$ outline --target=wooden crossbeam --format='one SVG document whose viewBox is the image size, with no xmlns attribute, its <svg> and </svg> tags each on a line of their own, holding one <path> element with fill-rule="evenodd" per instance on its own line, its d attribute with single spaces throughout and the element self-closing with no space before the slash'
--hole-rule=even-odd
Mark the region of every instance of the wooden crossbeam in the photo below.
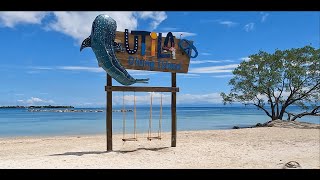
<svg viewBox="0 0 320 180">
<path fill-rule="evenodd" d="M 149 87 L 131 86 L 105 86 L 105 91 L 109 92 L 116 91 L 127 91 L 144 92 L 179 92 L 179 88 L 177 87 Z"/>
</svg>

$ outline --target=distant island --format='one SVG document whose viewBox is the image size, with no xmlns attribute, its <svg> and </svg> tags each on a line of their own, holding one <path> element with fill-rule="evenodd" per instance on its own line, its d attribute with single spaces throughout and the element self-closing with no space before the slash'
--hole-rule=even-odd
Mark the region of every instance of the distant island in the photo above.
<svg viewBox="0 0 320 180">
<path fill-rule="evenodd" d="M 105 110 L 99 109 L 94 109 L 96 110 L 92 109 L 63 109 L 65 110 L 57 109 L 34 109 L 32 108 L 27 110 L 30 112 L 105 112 Z M 133 112 L 133 110 L 129 109 L 125 109 L 127 110 L 112 110 L 112 112 Z"/>
<path fill-rule="evenodd" d="M 53 106 L 50 105 L 46 106 L 0 106 L 0 110 L 2 108 L 29 108 L 27 109 L 31 108 L 29 109 L 42 108 L 75 108 L 72 106 Z"/>
</svg>

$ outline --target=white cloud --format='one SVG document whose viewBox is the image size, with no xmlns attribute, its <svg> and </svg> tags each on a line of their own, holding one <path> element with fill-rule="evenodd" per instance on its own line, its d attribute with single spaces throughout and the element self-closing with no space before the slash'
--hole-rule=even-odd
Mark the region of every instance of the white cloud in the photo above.
<svg viewBox="0 0 320 180">
<path fill-rule="evenodd" d="M 62 70 L 75 71 L 79 71 L 96 72 L 105 72 L 102 68 L 98 67 L 79 66 L 61 66 L 53 67 L 37 66 L 30 66 L 32 67 L 28 67 L 34 70 Z M 28 71 L 28 73 L 39 73 L 42 71 Z"/>
<path fill-rule="evenodd" d="M 76 12 L 58 12 L 53 12 L 54 16 L 57 17 L 55 21 L 48 24 L 47 29 L 57 31 L 63 33 L 72 37 L 77 40 L 79 44 L 86 38 L 90 35 L 91 31 L 92 23 L 98 14 L 107 14 L 111 17 L 117 21 L 117 30 L 125 31 L 123 29 L 137 29 L 138 21 L 133 12 L 108 12 L 104 11 Z"/>
<path fill-rule="evenodd" d="M 166 13 L 161 11 L 162 12 L 154 12 L 150 11 L 146 11 L 144 12 L 138 12 L 140 18 L 141 17 L 143 19 L 150 19 L 154 20 L 150 23 L 151 29 L 152 30 L 156 29 L 160 23 L 166 19 L 167 17 Z"/>
<path fill-rule="evenodd" d="M 7 12 L 0 12 L 0 23 L 4 26 L 12 28 L 16 25 L 21 24 L 41 24 L 41 20 L 47 15 L 50 13 L 46 12 L 38 12 L 26 11 L 28 12 L 22 11 L 11 11 Z"/>
<path fill-rule="evenodd" d="M 232 72 L 234 68 L 238 67 L 239 64 L 228 64 L 230 65 L 216 66 L 211 66 L 205 67 L 193 68 L 188 71 L 191 73 L 221 73 Z"/>
<path fill-rule="evenodd" d="M 237 25 L 238 25 L 238 23 L 233 21 L 228 20 L 214 19 L 204 19 L 200 20 L 200 23 L 218 23 L 227 27 L 233 27 Z"/>
<path fill-rule="evenodd" d="M 46 70 L 52 70 L 56 69 L 52 67 L 38 66 L 30 66 L 26 68 L 31 69 L 33 70 L 26 71 L 26 73 L 31 74 L 36 74 L 41 73 Z"/>
<path fill-rule="evenodd" d="M 78 71 L 96 72 L 106 72 L 101 68 L 92 67 L 78 66 L 60 66 L 56 68 L 62 70 Z"/>
<path fill-rule="evenodd" d="M 41 99 L 37 97 L 31 97 L 30 99 L 24 100 L 18 100 L 18 102 L 25 103 L 29 105 L 37 105 L 41 104 L 39 105 L 48 104 L 52 104 L 55 102 L 52 100 L 47 100 Z"/>
<path fill-rule="evenodd" d="M 231 65 L 217 66 L 211 66 L 207 67 L 193 68 L 189 70 L 189 73 L 214 73 L 227 72 L 231 72 L 233 69 L 234 68 L 238 66 L 238 64 L 229 64 Z M 102 68 L 98 67 L 77 66 L 59 66 L 57 67 L 50 67 L 50 69 L 57 70 L 77 71 L 93 72 L 98 73 L 105 72 Z M 155 74 L 158 72 L 151 71 L 131 70 L 127 70 L 131 75 L 142 76 Z M 204 63 L 214 63 L 229 62 L 229 60 L 218 61 L 212 60 L 205 60 Z M 29 73 L 33 72 L 34 73 L 40 73 L 37 71 L 29 71 Z M 197 63 L 200 64 L 202 63 Z"/>
<path fill-rule="evenodd" d="M 177 97 L 177 104 L 211 104 L 222 103 L 222 99 L 220 95 L 220 93 L 210 93 L 208 94 L 178 94 Z M 171 102 L 170 100 L 169 102 Z"/>
<path fill-rule="evenodd" d="M 127 70 L 130 75 L 139 76 L 143 76 L 157 74 L 157 72 L 155 71 L 151 71 L 137 70 L 131 70 L 127 69 Z"/>
<path fill-rule="evenodd" d="M 210 53 L 202 52 L 204 53 L 200 53 L 200 55 L 208 56 L 209 55 L 213 55 Z"/>
<path fill-rule="evenodd" d="M 35 66 L 33 67 L 29 67 L 29 68 L 37 70 L 58 70 L 75 71 L 81 71 L 99 73 L 104 73 L 105 71 L 103 68 L 99 67 L 80 66 L 61 66 L 53 67 Z M 130 75 L 141 76 L 157 74 L 157 72 L 153 71 L 149 71 L 135 70 L 127 69 L 127 70 Z M 40 71 L 29 71 L 29 73 L 40 73 Z"/>
<path fill-rule="evenodd" d="M 199 74 L 195 74 L 189 73 L 188 74 L 182 73 L 177 74 L 180 76 L 201 76 Z"/>
<path fill-rule="evenodd" d="M 249 23 L 244 26 L 244 30 L 247 32 L 252 31 L 254 28 L 254 23 Z"/>
<path fill-rule="evenodd" d="M 178 30 L 178 28 L 172 27 L 163 27 L 165 28 L 161 28 L 161 30 L 168 31 L 169 32 Z"/>
<path fill-rule="evenodd" d="M 42 102 L 43 102 L 43 100 L 39 98 L 36 97 L 32 97 L 26 101 L 29 103 Z"/>
<path fill-rule="evenodd" d="M 178 76 L 181 76 L 185 78 L 198 78 L 201 76 L 198 74 L 194 74 L 190 73 L 186 74 L 182 73 L 179 73 Z"/>
<path fill-rule="evenodd" d="M 28 71 L 25 73 L 32 74 L 37 74 L 41 72 L 39 71 Z"/>
<path fill-rule="evenodd" d="M 233 77 L 233 75 L 229 74 L 231 75 L 218 75 L 212 76 L 210 77 L 219 78 L 224 78 Z"/>
<path fill-rule="evenodd" d="M 237 25 L 237 23 L 232 21 L 219 21 L 219 24 L 224 25 L 228 27 L 232 27 Z"/>
<path fill-rule="evenodd" d="M 114 11 L 96 11 L 82 12 L 78 11 L 68 12 L 64 11 L 50 12 L 33 12 L 29 11 L 27 12 L 19 11 L 21 12 L 12 11 L 10 12 L 0 12 L 0 23 L 5 26 L 9 27 L 13 27 L 18 24 L 40 24 L 45 16 L 51 14 L 56 18 L 47 24 L 44 25 L 46 30 L 51 30 L 63 33 L 75 39 L 79 44 L 86 38 L 90 35 L 92 23 L 96 16 L 100 14 L 107 14 L 111 17 L 117 21 L 117 31 L 124 31 L 125 28 L 130 30 L 137 29 L 139 19 L 151 19 L 150 25 L 152 30 L 157 28 L 158 25 L 167 18 L 166 12 L 136 12 L 122 11 L 118 12 Z"/>
<path fill-rule="evenodd" d="M 62 66 L 64 67 L 59 67 L 59 69 L 75 71 L 79 71 L 96 72 L 104 72 L 106 71 L 102 68 L 89 67 L 79 66 Z M 143 75 L 148 75 L 154 74 L 158 73 L 153 71 L 149 71 L 135 70 L 127 69 L 128 73 L 132 75 L 138 75 L 136 76 Z"/>
<path fill-rule="evenodd" d="M 54 68 L 50 67 L 38 66 L 32 66 L 29 68 L 37 70 L 51 70 Z"/>
<path fill-rule="evenodd" d="M 19 96 L 23 96 L 25 94 L 18 93 L 13 95 Z"/>
<path fill-rule="evenodd" d="M 261 21 L 261 22 L 265 22 L 267 18 L 269 15 L 269 13 L 260 12 L 261 16 L 262 14 Z"/>
<path fill-rule="evenodd" d="M 239 58 L 239 60 L 248 62 L 249 60 L 250 62 L 250 58 L 248 57 L 241 57 L 243 58 Z"/>
<path fill-rule="evenodd" d="M 197 64 L 212 63 L 216 63 L 231 62 L 235 62 L 232 60 L 192 60 L 191 59 L 190 64 Z"/>
<path fill-rule="evenodd" d="M 90 106 L 94 105 L 94 103 L 86 102 L 84 103 L 80 103 L 79 106 Z"/>
</svg>

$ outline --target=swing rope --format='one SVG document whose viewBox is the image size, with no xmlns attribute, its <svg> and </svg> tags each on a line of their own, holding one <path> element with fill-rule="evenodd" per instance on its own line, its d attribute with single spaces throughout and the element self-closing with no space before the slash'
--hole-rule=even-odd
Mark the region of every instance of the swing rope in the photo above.
<svg viewBox="0 0 320 180">
<path fill-rule="evenodd" d="M 151 127 L 152 121 L 152 91 L 150 94 L 150 109 L 149 122 L 148 137 L 148 138 L 146 139 L 151 140 L 151 129 L 152 125 Z"/>
<path fill-rule="evenodd" d="M 158 137 L 161 138 L 161 131 L 162 117 L 162 94 L 161 92 L 160 106 L 160 113 L 159 124 Z"/>
<path fill-rule="evenodd" d="M 125 138 L 125 114 L 126 116 L 125 109 L 125 105 L 124 101 L 125 103 L 124 96 L 124 91 L 123 93 L 123 106 L 122 110 L 123 114 L 123 141 Z"/>
<path fill-rule="evenodd" d="M 123 136 L 122 140 L 125 142 L 126 141 L 137 141 L 137 137 L 136 124 L 136 100 L 135 91 L 134 94 L 134 133 L 133 138 L 125 138 L 126 130 L 125 125 L 126 127 L 125 119 L 126 121 L 126 115 L 125 104 L 124 91 L 123 94 L 123 106 L 122 110 L 123 114 Z"/>
<path fill-rule="evenodd" d="M 136 101 L 135 90 L 134 93 L 134 138 L 136 139 L 137 138 L 136 125 Z"/>
<path fill-rule="evenodd" d="M 160 106 L 160 112 L 159 123 L 158 136 L 156 137 L 151 137 L 151 133 L 152 121 L 152 92 L 150 96 L 151 97 L 150 110 L 149 125 L 148 136 L 147 138 L 150 142 L 153 139 L 159 139 L 160 141 L 161 137 L 161 132 L 162 116 L 162 95 L 161 93 Z"/>
</svg>

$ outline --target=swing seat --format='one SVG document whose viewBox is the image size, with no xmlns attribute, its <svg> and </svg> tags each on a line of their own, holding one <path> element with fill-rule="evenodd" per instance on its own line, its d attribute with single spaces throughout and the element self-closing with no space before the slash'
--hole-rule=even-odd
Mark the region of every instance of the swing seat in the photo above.
<svg viewBox="0 0 320 180">
<path fill-rule="evenodd" d="M 136 138 L 124 138 L 121 140 L 125 142 L 126 141 L 138 141 L 138 139 Z"/>
<path fill-rule="evenodd" d="M 147 138 L 150 142 L 152 139 L 156 139 L 161 140 L 162 138 L 158 136 L 154 136 L 156 137 L 147 137 Z"/>
</svg>

